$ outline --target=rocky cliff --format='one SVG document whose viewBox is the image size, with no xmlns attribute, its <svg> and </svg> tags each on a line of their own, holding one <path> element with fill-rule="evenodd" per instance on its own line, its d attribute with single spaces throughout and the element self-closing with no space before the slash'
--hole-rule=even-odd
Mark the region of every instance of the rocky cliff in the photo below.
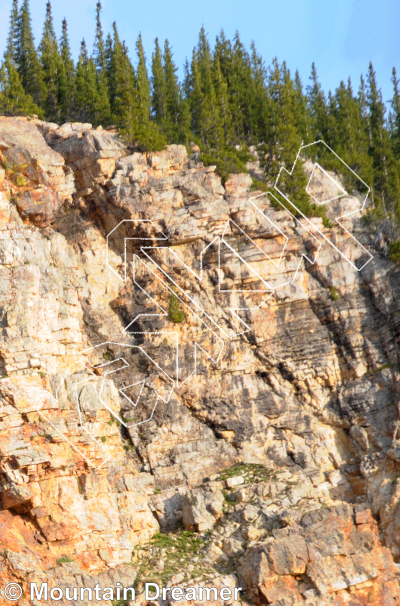
<svg viewBox="0 0 400 606">
<path fill-rule="evenodd" d="M 21 118 L 0 118 L 0 201 L 1 395 L 0 454 L 1 525 L 0 584 L 46 580 L 55 585 L 136 585 L 138 594 L 146 578 L 177 584 L 232 582 L 244 588 L 243 599 L 258 604 L 320 606 L 330 605 L 399 604 L 400 522 L 400 421 L 399 394 L 400 283 L 398 267 L 373 253 L 369 234 L 354 214 L 345 218 L 341 226 L 315 218 L 308 222 L 290 213 L 269 195 L 252 191 L 249 175 L 234 175 L 223 185 L 214 168 L 191 161 L 184 146 L 170 146 L 160 153 L 132 153 L 113 130 L 93 129 L 90 124 L 57 125 Z M 360 197 L 332 193 L 335 201 L 327 207 L 333 218 L 361 206 Z M 310 161 L 305 162 L 316 199 L 330 184 L 314 175 Z M 26 593 L 18 603 L 29 604 Z"/>
</svg>

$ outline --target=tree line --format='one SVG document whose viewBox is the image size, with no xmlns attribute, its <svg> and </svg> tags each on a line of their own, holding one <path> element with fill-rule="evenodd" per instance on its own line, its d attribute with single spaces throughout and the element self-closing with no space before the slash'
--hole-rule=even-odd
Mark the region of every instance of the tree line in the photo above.
<svg viewBox="0 0 400 606">
<path fill-rule="evenodd" d="M 63 19 L 61 38 L 56 37 L 50 1 L 47 5 L 41 41 L 36 47 L 32 30 L 29 0 L 13 0 L 6 48 L 0 70 L 0 113 L 7 115 L 36 114 L 42 118 L 59 124 L 70 121 L 89 122 L 96 126 L 116 125 L 133 146 L 144 151 L 162 149 L 166 144 L 194 142 L 200 146 L 204 164 L 216 164 L 223 179 L 231 172 L 245 171 L 251 145 L 258 153 L 266 184 L 275 178 L 281 165 L 291 167 L 301 144 L 323 139 L 370 187 L 374 216 L 391 217 L 400 226 L 400 92 L 396 69 L 392 73 L 393 96 L 387 111 L 372 63 L 355 90 L 350 80 L 340 82 L 335 91 L 323 92 L 314 63 L 308 84 L 304 86 L 297 70 L 293 75 L 285 63 L 275 59 L 266 67 L 253 42 L 247 50 L 237 32 L 231 41 L 221 31 L 212 47 L 203 27 L 190 59 L 185 61 L 183 81 L 179 81 L 170 43 L 156 40 L 150 62 L 146 58 L 140 34 L 135 45 L 136 60 L 132 62 L 126 42 L 121 40 L 115 22 L 110 33 L 105 36 L 101 22 L 101 2 L 97 2 L 94 46 L 91 53 L 83 39 L 77 63 L 73 60 L 68 35 L 67 21 Z M 308 214 L 324 214 L 324 209 L 310 204 L 305 195 L 306 177 L 300 165 L 291 182 L 299 203 Z M 331 159 L 326 157 L 327 168 L 336 169 Z"/>
</svg>

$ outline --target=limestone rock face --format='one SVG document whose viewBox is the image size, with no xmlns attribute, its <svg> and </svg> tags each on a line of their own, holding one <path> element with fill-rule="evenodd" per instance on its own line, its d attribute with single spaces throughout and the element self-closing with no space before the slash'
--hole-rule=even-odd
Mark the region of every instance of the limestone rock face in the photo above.
<svg viewBox="0 0 400 606">
<path fill-rule="evenodd" d="M 44 138 L 33 123 L 25 118 L 8 118 L 0 117 L 0 140 L 8 147 L 1 152 L 11 175 L 17 178 L 11 179 L 11 183 L 18 186 L 18 194 L 15 198 L 17 209 L 23 219 L 33 224 L 43 225 L 53 220 L 64 200 L 70 200 L 75 189 L 73 172 L 66 166 L 63 156 L 48 147 Z M 13 192 L 15 188 L 11 184 L 10 191 Z"/>
<path fill-rule="evenodd" d="M 250 547 L 241 560 L 240 574 L 251 598 L 258 604 L 279 604 L 285 599 L 289 603 L 322 604 L 346 604 L 349 593 L 354 604 L 396 604 L 400 598 L 400 593 L 396 577 L 397 570 L 391 559 L 389 550 L 380 545 L 377 525 L 368 510 L 360 511 L 359 506 L 355 506 L 355 516 L 350 505 L 345 504 L 312 512 L 303 516 L 298 525 L 285 528 L 274 532 L 274 537 Z"/>
<path fill-rule="evenodd" d="M 146 579 L 156 572 L 196 583 L 231 574 L 245 583 L 250 598 L 258 604 L 322 606 L 333 604 L 399 604 L 396 562 L 400 562 L 400 423 L 399 392 L 400 286 L 398 266 L 377 255 L 359 272 L 344 259 L 360 260 L 360 245 L 338 225 L 326 227 L 318 217 L 302 224 L 261 192 L 252 192 L 250 175 L 234 175 L 223 185 L 214 168 L 190 161 L 184 146 L 172 145 L 162 152 L 144 154 L 129 149 L 114 130 L 93 129 L 90 124 L 59 125 L 19 118 L 0 118 L 0 464 L 1 586 L 6 579 L 24 583 L 48 577 L 53 585 L 132 584 L 139 573 Z M 188 542 L 188 561 L 161 543 L 157 532 L 172 530 Z M 371 252 L 372 236 L 352 217 L 342 223 Z M 332 202 L 331 217 L 360 206 L 359 198 L 346 196 Z M 319 175 L 312 187 L 319 200 L 331 195 Z M 184 319 L 175 322 L 169 307 L 176 296 Z"/>
</svg>

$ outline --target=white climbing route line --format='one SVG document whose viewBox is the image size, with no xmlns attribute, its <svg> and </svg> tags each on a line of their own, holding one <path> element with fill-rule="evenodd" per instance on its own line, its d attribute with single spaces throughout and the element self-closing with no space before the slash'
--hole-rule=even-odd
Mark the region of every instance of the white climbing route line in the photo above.
<svg viewBox="0 0 400 606">
<path fill-rule="evenodd" d="M 271 190 L 248 199 L 248 224 L 252 218 L 256 227 L 263 223 L 266 230 L 275 230 L 276 242 L 282 246 L 278 256 L 272 257 L 265 252 L 259 242 L 262 235 L 249 235 L 244 225 L 229 217 L 221 235 L 214 237 L 203 234 L 208 243 L 197 256 L 197 271 L 184 262 L 176 251 L 168 246 L 168 236 L 163 233 L 156 222 L 145 219 L 126 219 L 118 223 L 106 237 L 106 265 L 124 284 L 131 280 L 135 287 L 155 309 L 138 313 L 122 331 L 121 338 L 130 335 L 141 340 L 141 346 L 117 341 L 106 341 L 81 352 L 80 361 L 72 364 L 67 373 L 78 363 L 87 375 L 75 383 L 75 396 L 80 426 L 107 456 L 100 467 L 111 457 L 110 452 L 89 432 L 80 400 L 83 386 L 92 382 L 99 387 L 98 397 L 103 407 L 124 426 L 128 429 L 151 421 L 159 401 L 169 404 L 175 387 L 180 387 L 196 374 L 200 356 L 216 364 L 220 362 L 226 343 L 250 331 L 251 320 L 241 318 L 244 313 L 253 317 L 277 291 L 295 282 L 304 269 L 304 261 L 314 266 L 323 245 L 327 244 L 359 273 L 374 257 L 343 224 L 344 220 L 364 210 L 370 189 L 358 175 L 322 140 L 300 147 L 291 170 L 282 167 Z M 314 160 L 305 190 L 311 203 L 319 205 L 331 203 L 350 196 L 342 185 L 327 172 L 315 158 L 323 153 L 331 153 L 343 172 L 351 176 L 366 193 L 361 206 L 335 217 L 334 221 L 347 236 L 349 242 L 361 250 L 361 261 L 357 264 L 346 249 L 340 247 L 329 232 L 325 233 L 300 210 L 298 203 L 286 193 L 285 184 L 293 176 L 297 163 L 314 155 Z M 140 351 L 165 387 L 151 390 L 157 394 L 148 418 L 139 422 L 127 421 L 109 405 L 106 392 L 108 377 L 124 370 L 125 384 L 117 390 L 127 404 L 136 410 L 147 386 L 147 379 L 136 378 L 128 372 L 130 365 L 126 357 L 120 355 L 116 359 L 95 365 L 88 363 L 88 356 L 108 345 Z M 217 296 L 226 297 L 220 306 L 222 317 L 217 317 L 206 298 L 201 296 L 201 288 L 209 274 L 205 267 L 206 255 L 217 253 L 217 262 L 209 268 L 217 270 Z M 176 296 L 180 306 L 190 317 L 190 322 L 172 331 L 169 324 L 169 314 L 162 301 Z M 234 288 L 224 283 L 224 259 L 232 260 L 251 278 L 246 281 L 241 273 L 241 288 Z M 258 204 L 266 198 L 290 218 L 291 232 L 287 234 L 267 213 L 271 208 L 261 209 Z M 175 357 L 175 363 L 164 357 L 157 359 L 145 349 L 157 348 L 157 339 L 170 339 Z M 272 264 L 273 272 L 265 276 L 256 264 L 259 260 Z M 164 329 L 136 329 L 148 323 L 168 323 Z M 188 343 L 192 352 L 193 369 L 186 370 L 179 365 L 181 360 L 188 366 Z M 292 238 L 298 246 L 299 237 L 306 250 L 295 249 L 295 255 L 288 245 Z M 185 272 L 196 285 L 195 294 L 188 290 L 187 280 L 181 277 Z M 245 304 L 234 306 L 230 298 L 235 294 L 240 294 Z M 325 184 L 328 191 L 327 199 L 319 200 L 318 193 Z M 245 245 L 241 251 L 235 249 L 235 242 L 239 246 L 237 235 Z M 261 300 L 255 306 L 251 300 L 251 295 L 257 295 Z M 138 393 L 135 397 L 129 395 L 129 390 L 136 386 Z M 291 258 L 291 270 L 286 270 L 286 258 Z M 87 457 L 64 436 L 67 441 L 88 461 Z M 195 334 L 192 339 L 189 334 L 188 324 Z M 234 322 L 227 321 L 226 312 Z M 55 430 L 63 434 L 46 418 Z"/>
</svg>

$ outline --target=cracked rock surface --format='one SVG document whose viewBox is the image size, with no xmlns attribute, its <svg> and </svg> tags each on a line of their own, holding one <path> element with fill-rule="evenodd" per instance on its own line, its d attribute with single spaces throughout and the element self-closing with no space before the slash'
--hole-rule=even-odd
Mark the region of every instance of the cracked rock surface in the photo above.
<svg viewBox="0 0 400 606">
<path fill-rule="evenodd" d="M 0 528 L 0 585 L 47 581 L 53 586 L 135 585 L 139 602 L 144 600 L 143 583 L 157 578 L 165 585 L 241 586 L 243 602 L 278 606 L 391 605 L 400 604 L 400 402 L 399 397 L 400 279 L 398 266 L 377 255 L 358 273 L 324 241 L 314 265 L 305 260 L 316 252 L 315 233 L 252 188 L 249 175 L 233 175 L 224 185 L 213 168 L 191 162 L 183 146 L 172 145 L 160 153 L 132 153 L 114 130 L 92 129 L 90 124 L 57 125 L 23 118 L 0 118 Z M 355 261 L 359 252 L 352 239 L 337 226 L 325 227 L 318 217 L 310 222 Z M 373 253 L 371 237 L 361 223 L 349 218 L 345 226 Z M 168 308 L 174 291 L 179 295 L 185 321 L 174 322 Z M 337 200 L 331 214 L 359 205 L 356 197 Z M 128 365 L 109 375 L 107 367 L 123 358 Z M 279 287 L 270 298 L 259 276 Z M 257 205 L 271 221 L 266 222 L 249 201 L 258 194 Z M 166 286 L 165 273 L 175 276 L 176 286 Z M 218 250 L 216 237 L 227 243 Z"/>
</svg>

